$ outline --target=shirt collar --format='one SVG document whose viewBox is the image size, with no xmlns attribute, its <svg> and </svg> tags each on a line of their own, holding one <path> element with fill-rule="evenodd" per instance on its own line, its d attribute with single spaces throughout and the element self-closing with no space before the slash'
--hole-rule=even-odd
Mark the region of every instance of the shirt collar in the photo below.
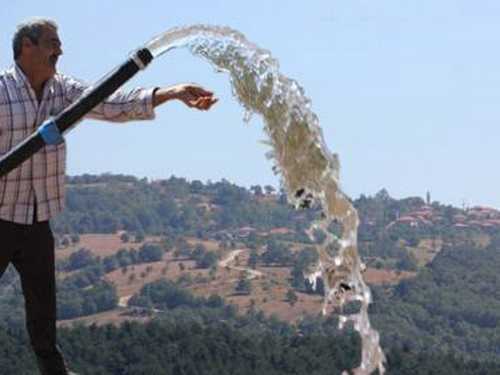
<svg viewBox="0 0 500 375">
<path fill-rule="evenodd" d="M 21 87 L 25 86 L 31 88 L 31 85 L 28 79 L 20 67 L 17 63 L 14 63 L 13 67 L 11 68 L 13 77 L 17 87 Z M 53 93 L 54 91 L 53 83 L 54 79 L 50 78 L 45 84 L 47 87 L 49 91 L 49 93 Z"/>
<path fill-rule="evenodd" d="M 22 70 L 17 63 L 15 63 L 12 68 L 12 75 L 17 86 L 19 87 L 26 86 L 24 85 L 30 86 L 29 82 L 26 76 Z"/>
</svg>

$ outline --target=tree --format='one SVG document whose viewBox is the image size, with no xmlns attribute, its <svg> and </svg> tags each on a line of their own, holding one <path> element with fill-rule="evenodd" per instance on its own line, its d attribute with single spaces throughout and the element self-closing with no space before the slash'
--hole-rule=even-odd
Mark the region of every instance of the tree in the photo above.
<svg viewBox="0 0 500 375">
<path fill-rule="evenodd" d="M 108 273 L 118 268 L 119 268 L 119 264 L 117 258 L 113 256 L 109 257 L 107 257 L 102 261 L 103 263 L 105 272 Z"/>
<path fill-rule="evenodd" d="M 209 272 L 209 276 L 211 280 L 215 280 L 216 278 L 217 271 L 217 267 L 215 266 L 211 266 Z"/>
<path fill-rule="evenodd" d="M 261 256 L 262 261 L 266 264 L 274 264 L 285 265 L 290 263 L 291 259 L 291 254 L 282 243 L 274 240 L 270 240 L 267 244 L 267 248 L 265 252 Z"/>
<path fill-rule="evenodd" d="M 255 196 L 259 197 L 263 196 L 263 190 L 261 186 L 259 185 L 254 185 L 250 187 L 250 189 Z"/>
<path fill-rule="evenodd" d="M 199 180 L 192 180 L 190 188 L 192 193 L 200 194 L 203 193 L 204 186 L 202 182 Z"/>
<path fill-rule="evenodd" d="M 151 262 L 160 261 L 162 258 L 164 253 L 161 247 L 157 245 L 153 244 L 144 244 L 139 251 L 139 257 L 142 262 Z"/>
<path fill-rule="evenodd" d="M 252 249 L 249 256 L 248 261 L 248 266 L 253 269 L 255 269 L 257 265 L 259 257 L 258 253 L 256 249 Z"/>
<path fill-rule="evenodd" d="M 401 270 L 412 271 L 416 271 L 418 268 L 418 263 L 415 257 L 411 252 L 405 251 L 403 257 L 397 262 L 396 267 L 397 269 Z"/>
<path fill-rule="evenodd" d="M 207 252 L 207 250 L 203 244 L 199 243 L 195 245 L 194 249 L 191 254 L 192 258 L 196 260 L 198 268 L 201 265 L 199 264 Z"/>
<path fill-rule="evenodd" d="M 305 279 L 303 273 L 303 269 L 297 264 L 295 264 L 291 272 L 292 279 L 291 284 L 294 288 L 301 289 L 305 288 Z"/>
<path fill-rule="evenodd" d="M 60 241 L 62 247 L 68 247 L 70 244 L 70 239 L 66 236 L 64 236 L 61 241 L 61 243 Z"/>
<path fill-rule="evenodd" d="M 75 270 L 93 264 L 95 261 L 91 251 L 87 249 L 82 248 L 76 252 L 72 253 L 69 258 L 68 265 L 68 270 Z"/>
<path fill-rule="evenodd" d="M 238 281 L 238 282 L 235 288 L 235 292 L 238 294 L 246 295 L 250 295 L 252 287 L 251 282 L 245 275 L 242 275 Z"/>
<path fill-rule="evenodd" d="M 129 242 L 130 238 L 131 237 L 127 234 L 129 233 L 123 232 L 120 237 L 120 240 L 124 243 L 125 243 Z"/>
<path fill-rule="evenodd" d="M 72 234 L 71 237 L 71 242 L 74 244 L 76 244 L 80 242 L 80 236 L 77 234 Z"/>
<path fill-rule="evenodd" d="M 293 306 L 298 301 L 298 297 L 294 290 L 293 289 L 289 289 L 286 295 L 286 298 L 290 305 Z"/>
<path fill-rule="evenodd" d="M 376 193 L 375 198 L 376 200 L 380 201 L 385 202 L 391 199 L 390 195 L 386 189 L 384 188 L 381 189 L 381 190 Z"/>
<path fill-rule="evenodd" d="M 269 185 L 265 185 L 264 188 L 265 191 L 267 195 L 269 195 L 273 194 L 276 190 L 273 186 Z"/>
<path fill-rule="evenodd" d="M 216 253 L 212 251 L 208 251 L 199 259 L 196 260 L 196 266 L 199 268 L 205 269 L 213 267 L 217 264 L 218 258 L 217 254 Z"/>
<path fill-rule="evenodd" d="M 135 241 L 136 243 L 140 243 L 144 241 L 145 237 L 144 232 L 140 231 L 142 232 L 137 232 L 135 237 Z"/>
</svg>

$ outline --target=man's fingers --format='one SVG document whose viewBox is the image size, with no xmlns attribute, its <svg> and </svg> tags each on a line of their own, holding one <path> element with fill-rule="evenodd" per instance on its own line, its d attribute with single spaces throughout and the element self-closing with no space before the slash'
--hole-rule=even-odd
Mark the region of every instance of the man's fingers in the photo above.
<svg viewBox="0 0 500 375">
<path fill-rule="evenodd" d="M 214 104 L 218 102 L 218 98 L 211 97 L 208 103 L 208 108 L 212 107 Z"/>
<path fill-rule="evenodd" d="M 209 97 L 207 97 L 203 103 L 203 109 L 207 110 L 211 108 L 218 100 L 217 98 Z"/>
<path fill-rule="evenodd" d="M 191 86 L 190 89 L 190 93 L 193 95 L 200 97 L 210 97 L 214 95 L 214 93 L 203 88 L 199 86 Z"/>
<path fill-rule="evenodd" d="M 199 108 L 202 104 L 204 99 L 203 97 L 199 97 L 199 98 L 192 100 L 190 102 L 192 106 L 192 107 Z"/>
<path fill-rule="evenodd" d="M 201 103 L 203 109 L 207 109 L 210 108 L 211 104 L 211 100 L 212 101 L 210 97 L 204 97 Z"/>
<path fill-rule="evenodd" d="M 218 99 L 211 96 L 208 97 L 204 96 L 205 97 L 200 97 L 195 100 L 193 100 L 189 101 L 189 106 L 192 107 L 202 110 L 207 110 L 214 104 L 218 101 Z"/>
</svg>

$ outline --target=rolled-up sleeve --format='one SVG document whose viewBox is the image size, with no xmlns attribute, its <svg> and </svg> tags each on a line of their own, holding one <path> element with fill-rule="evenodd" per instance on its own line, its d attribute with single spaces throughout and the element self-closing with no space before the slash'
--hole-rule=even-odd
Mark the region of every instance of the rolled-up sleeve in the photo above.
<svg viewBox="0 0 500 375">
<path fill-rule="evenodd" d="M 155 88 L 146 89 L 138 87 L 129 91 L 123 90 L 118 90 L 87 114 L 86 117 L 101 120 L 116 122 L 122 122 L 136 120 L 151 120 L 155 118 L 153 99 Z M 91 87 L 82 82 L 68 76 L 64 76 L 64 81 L 65 99 L 68 105 L 75 101 Z"/>
</svg>

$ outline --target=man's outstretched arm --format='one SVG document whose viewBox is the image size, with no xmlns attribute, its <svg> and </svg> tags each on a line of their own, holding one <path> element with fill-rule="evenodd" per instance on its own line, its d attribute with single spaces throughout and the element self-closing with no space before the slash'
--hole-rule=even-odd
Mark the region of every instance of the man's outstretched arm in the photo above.
<svg viewBox="0 0 500 375">
<path fill-rule="evenodd" d="M 194 108 L 200 110 L 209 110 L 218 100 L 211 91 L 209 91 L 198 85 L 189 83 L 190 84 L 180 84 L 164 88 L 159 88 L 154 91 L 153 98 L 153 106 L 155 107 L 171 100 L 176 99 L 181 101 L 190 108 Z"/>
<path fill-rule="evenodd" d="M 167 87 L 160 87 L 147 89 L 143 89 L 138 87 L 130 90 L 118 90 L 91 111 L 86 117 L 101 120 L 116 122 L 122 122 L 134 120 L 152 120 L 154 117 L 154 107 L 158 106 L 168 101 L 176 99 L 181 101 L 189 107 L 201 110 L 208 110 L 218 100 L 211 91 L 209 91 L 196 84 L 189 83 L 187 84 L 179 84 Z M 79 98 L 88 88 L 88 85 L 71 77 L 61 75 L 61 82 L 63 86 L 64 97 L 67 106 Z"/>
</svg>

